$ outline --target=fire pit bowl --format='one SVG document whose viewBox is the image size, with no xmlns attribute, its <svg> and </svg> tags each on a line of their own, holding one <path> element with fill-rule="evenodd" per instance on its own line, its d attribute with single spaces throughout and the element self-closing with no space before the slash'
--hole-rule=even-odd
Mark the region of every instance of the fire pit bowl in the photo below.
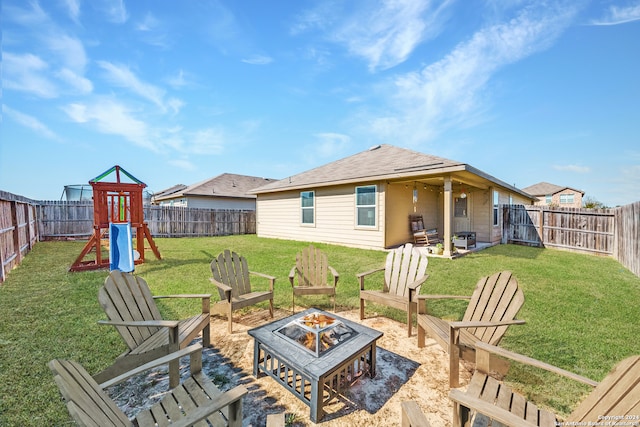
<svg viewBox="0 0 640 427">
<path fill-rule="evenodd" d="M 295 319 L 283 326 L 277 329 L 276 332 L 282 335 L 302 348 L 310 352 L 316 357 L 357 335 L 358 333 L 341 321 L 322 313 L 315 312 Z"/>
</svg>

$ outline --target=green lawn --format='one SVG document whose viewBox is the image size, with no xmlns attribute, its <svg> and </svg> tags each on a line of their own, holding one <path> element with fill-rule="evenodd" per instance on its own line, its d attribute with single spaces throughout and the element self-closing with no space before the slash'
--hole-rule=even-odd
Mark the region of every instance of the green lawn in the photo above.
<svg viewBox="0 0 640 427">
<path fill-rule="evenodd" d="M 511 327 L 500 345 L 600 381 L 618 360 L 640 352 L 638 341 L 640 334 L 640 279 L 612 259 L 552 250 L 502 244 L 455 260 L 430 259 L 428 270 L 430 277 L 421 293 L 470 295 L 479 277 L 501 270 L 512 270 L 524 290 L 526 301 L 518 317 L 527 321 L 525 325 Z M 69 273 L 68 268 L 82 249 L 84 242 L 40 242 L 0 288 L 0 426 L 50 426 L 69 425 L 69 418 L 46 364 L 52 358 L 71 358 L 80 362 L 92 373 L 108 366 L 125 348 L 115 329 L 95 324 L 105 317 L 97 302 L 97 292 L 108 272 L 104 271 Z M 217 293 L 209 283 L 209 261 L 223 249 L 230 248 L 247 257 L 250 269 L 276 276 L 275 305 L 286 309 L 290 308 L 291 292 L 287 276 L 297 252 L 308 243 L 258 238 L 253 235 L 207 238 L 155 239 L 164 258 L 157 261 L 149 251 L 147 263 L 136 267 L 136 272 L 147 280 L 154 294 L 183 293 Z M 536 370 L 514 365 L 507 378 L 510 383 L 538 402 L 566 415 L 589 389 Z M 340 273 L 337 301 L 339 310 L 356 308 L 358 303 L 356 274 L 383 265 L 386 253 L 327 245 L 317 245 L 328 253 L 330 262 Z M 161 310 L 166 318 L 182 317 L 199 309 L 198 303 L 161 300 Z M 465 307 L 462 301 L 432 304 L 432 314 L 449 317 L 461 316 Z M 331 308 L 329 298 L 295 300 L 300 304 Z M 377 311 L 402 321 L 403 313 L 379 307 Z"/>
</svg>

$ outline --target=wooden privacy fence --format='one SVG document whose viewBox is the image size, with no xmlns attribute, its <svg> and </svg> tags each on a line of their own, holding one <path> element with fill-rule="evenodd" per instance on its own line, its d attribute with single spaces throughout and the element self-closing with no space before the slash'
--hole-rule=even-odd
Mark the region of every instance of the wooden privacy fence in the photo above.
<svg viewBox="0 0 640 427">
<path fill-rule="evenodd" d="M 255 211 L 245 210 L 227 210 L 191 208 L 164 206 L 145 206 L 145 218 L 153 237 L 184 237 L 256 234 L 256 222 Z"/>
<path fill-rule="evenodd" d="M 35 202 L 23 197 L 0 191 L 0 283 L 4 282 L 7 274 L 10 270 L 17 266 L 31 249 L 38 239 L 36 221 L 36 215 Z"/>
<path fill-rule="evenodd" d="M 612 256 L 638 276 L 640 276 L 640 201 L 636 203 L 613 209 L 556 208 L 545 206 L 503 205 L 503 243 L 516 243 L 544 247 L 551 247 L 595 254 Z"/>
<path fill-rule="evenodd" d="M 226 210 L 146 205 L 144 209 L 144 216 L 153 237 L 198 237 L 243 234 L 255 234 L 256 230 L 255 221 L 255 211 L 241 210 Z M 93 232 L 93 205 L 92 201 L 86 202 L 42 201 L 38 206 L 38 223 L 41 240 L 73 238 L 88 238 Z"/>
</svg>

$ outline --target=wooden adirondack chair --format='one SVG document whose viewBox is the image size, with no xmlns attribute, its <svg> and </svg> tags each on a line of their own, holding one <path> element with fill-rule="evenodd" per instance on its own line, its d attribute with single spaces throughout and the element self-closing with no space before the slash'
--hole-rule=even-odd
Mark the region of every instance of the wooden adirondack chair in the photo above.
<svg viewBox="0 0 640 427">
<path fill-rule="evenodd" d="M 213 277 L 209 280 L 219 289 L 220 301 L 213 305 L 213 312 L 216 314 L 226 314 L 228 318 L 228 331 L 232 334 L 232 311 L 268 300 L 269 300 L 269 309 L 271 318 L 273 318 L 273 294 L 275 277 L 260 273 L 254 272 L 249 270 L 246 259 L 238 254 L 227 249 L 222 252 L 211 263 L 211 269 Z M 252 291 L 250 280 L 250 275 L 260 276 L 269 280 L 269 291 Z"/>
<path fill-rule="evenodd" d="M 339 275 L 335 269 L 328 265 L 327 255 L 312 245 L 310 245 L 296 255 L 296 264 L 291 270 L 288 277 L 292 287 L 292 312 L 295 313 L 295 295 L 332 295 L 333 309 L 335 313 L 336 305 L 336 289 L 339 278 Z M 328 276 L 330 272 L 333 279 L 333 283 L 329 283 Z M 297 285 L 295 284 L 297 277 Z"/>
<path fill-rule="evenodd" d="M 524 320 L 514 320 L 524 301 L 524 295 L 515 277 L 508 271 L 502 271 L 480 279 L 472 296 L 428 295 L 419 295 L 417 300 L 424 300 L 426 313 L 426 300 L 431 299 L 451 298 L 456 299 L 469 299 L 469 303 L 461 322 L 451 322 L 426 314 L 421 314 L 417 315 L 418 333 L 418 347 L 424 347 L 427 334 L 449 353 L 450 361 L 450 387 L 457 387 L 459 379 L 459 357 L 471 362 L 475 361 L 475 343 L 479 341 L 497 345 L 505 333 L 509 325 L 516 324 L 524 324 Z M 494 360 L 494 370 L 505 373 L 509 366 L 499 360 Z"/>
<path fill-rule="evenodd" d="M 386 259 L 385 267 L 357 274 L 360 285 L 360 320 L 365 318 L 365 300 L 403 310 L 407 312 L 408 336 L 412 335 L 412 321 L 413 314 L 418 308 L 416 296 L 419 295 L 421 286 L 428 277 L 426 273 L 428 258 L 412 245 L 408 243 L 389 252 Z M 384 270 L 384 282 L 381 290 L 365 290 L 365 276 Z"/>
<path fill-rule="evenodd" d="M 123 374 L 104 384 L 98 384 L 78 362 L 55 359 L 48 363 L 61 393 L 67 404 L 68 411 L 79 426 L 111 427 L 134 426 L 142 427 L 149 426 L 178 426 L 207 425 L 242 427 L 242 397 L 248 392 L 244 386 L 238 386 L 224 393 L 220 392 L 207 376 L 201 372 L 201 345 L 194 345 L 141 366 Z M 186 355 L 191 355 L 191 376 L 164 396 L 161 401 L 149 408 L 138 413 L 134 420 L 129 420 L 116 404 L 103 390 L 107 387 L 159 365 L 173 362 Z"/>
<path fill-rule="evenodd" d="M 190 294 L 153 296 L 145 280 L 138 276 L 113 269 L 106 279 L 103 287 L 99 290 L 98 299 L 109 320 L 97 322 L 101 324 L 115 326 L 129 349 L 119 356 L 113 365 L 93 377 L 99 382 L 103 382 L 135 367 L 188 346 L 202 332 L 203 345 L 210 346 L 210 294 Z M 202 312 L 187 319 L 176 321 L 163 319 L 154 300 L 161 298 L 196 298 L 202 300 Z M 179 382 L 178 361 L 169 364 L 170 386 L 175 387 Z"/>
<path fill-rule="evenodd" d="M 640 425 L 640 355 L 633 356 L 620 361 L 600 383 L 554 366 L 489 344 L 478 342 L 476 349 L 476 369 L 466 390 L 452 389 L 449 396 L 454 403 L 454 427 L 468 426 L 474 411 L 507 426 L 520 427 L 554 427 L 560 425 L 602 425 Z M 592 391 L 565 420 L 558 419 L 554 414 L 537 406 L 499 381 L 488 375 L 491 369 L 489 365 L 490 355 L 503 357 L 549 371 L 594 387 Z"/>
</svg>

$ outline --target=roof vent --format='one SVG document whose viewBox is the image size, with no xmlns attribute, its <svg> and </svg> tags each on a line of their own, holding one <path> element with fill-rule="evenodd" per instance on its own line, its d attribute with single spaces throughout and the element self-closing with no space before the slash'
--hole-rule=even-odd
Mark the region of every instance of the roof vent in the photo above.
<svg viewBox="0 0 640 427">
<path fill-rule="evenodd" d="M 373 151 L 378 149 L 381 148 L 381 145 L 376 145 L 371 147 L 370 147 L 368 151 Z"/>
</svg>

